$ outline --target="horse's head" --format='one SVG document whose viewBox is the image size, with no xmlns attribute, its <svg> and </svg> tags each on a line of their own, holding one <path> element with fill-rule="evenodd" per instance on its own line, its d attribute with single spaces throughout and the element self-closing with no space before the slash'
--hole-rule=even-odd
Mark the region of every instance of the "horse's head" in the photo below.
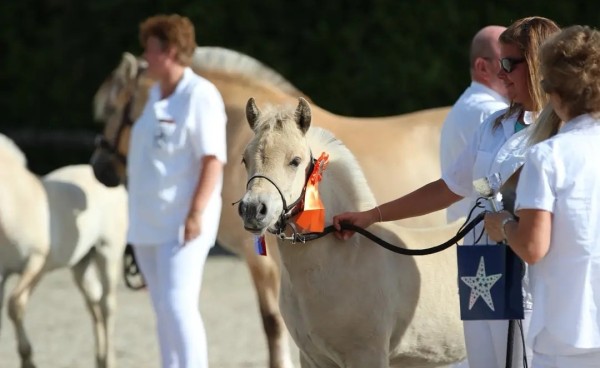
<svg viewBox="0 0 600 368">
<path fill-rule="evenodd" d="M 311 122 L 311 111 L 307 101 L 300 97 L 297 109 L 273 107 L 261 113 L 252 97 L 246 105 L 246 118 L 255 135 L 244 151 L 243 160 L 248 175 L 247 190 L 239 205 L 239 213 L 247 230 L 254 233 L 263 233 L 267 230 L 276 231 L 280 230 L 287 219 L 294 214 L 295 208 L 301 200 L 305 185 L 313 164 L 312 156 L 306 136 Z"/>
<path fill-rule="evenodd" d="M 103 122 L 105 126 L 102 136 L 98 137 L 95 150 L 90 161 L 96 178 L 102 183 L 108 186 L 116 186 L 125 181 L 126 163 L 130 133 L 133 123 L 141 113 L 148 96 L 149 89 L 152 82 L 145 74 L 146 62 L 128 53 L 124 53 L 120 64 L 102 84 L 94 96 L 94 112 L 96 120 Z"/>
</svg>

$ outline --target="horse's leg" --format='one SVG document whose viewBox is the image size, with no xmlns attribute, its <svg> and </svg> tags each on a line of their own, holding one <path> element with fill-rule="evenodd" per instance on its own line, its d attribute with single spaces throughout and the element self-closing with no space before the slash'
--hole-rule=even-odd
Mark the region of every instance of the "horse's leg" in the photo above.
<svg viewBox="0 0 600 368">
<path fill-rule="evenodd" d="M 280 275 L 277 260 L 279 255 L 277 245 L 274 244 L 268 248 L 269 257 L 257 255 L 253 246 L 248 246 L 244 247 L 244 256 L 249 268 L 257 293 L 263 325 L 267 338 L 269 353 L 269 368 L 289 368 L 293 367 L 290 354 L 286 328 L 280 312 L 279 305 Z"/>
<path fill-rule="evenodd" d="M 44 264 L 47 256 L 39 253 L 33 253 L 27 261 L 18 281 L 9 298 L 8 305 L 8 314 L 14 325 L 18 344 L 18 351 L 21 358 L 21 364 L 22 368 L 35 368 L 32 358 L 32 350 L 31 345 L 24 328 L 23 320 L 26 306 L 31 293 L 41 278 Z"/>
<path fill-rule="evenodd" d="M 74 279 L 83 296 L 89 312 L 92 318 L 96 351 L 96 365 L 99 367 L 104 367 L 106 354 L 106 329 L 100 302 L 103 292 L 103 288 L 99 276 L 99 270 L 95 267 L 96 265 L 94 261 L 96 250 L 94 249 L 78 262 L 72 269 Z"/>
<path fill-rule="evenodd" d="M 124 241 L 121 246 L 110 243 L 105 243 L 99 247 L 95 257 L 98 273 L 102 287 L 103 292 L 99 301 L 104 324 L 104 334 L 105 348 L 102 359 L 99 359 L 97 368 L 111 368 L 115 367 L 115 352 L 114 335 L 116 311 L 116 298 L 118 281 L 120 276 L 122 257 L 124 249 Z"/>
</svg>

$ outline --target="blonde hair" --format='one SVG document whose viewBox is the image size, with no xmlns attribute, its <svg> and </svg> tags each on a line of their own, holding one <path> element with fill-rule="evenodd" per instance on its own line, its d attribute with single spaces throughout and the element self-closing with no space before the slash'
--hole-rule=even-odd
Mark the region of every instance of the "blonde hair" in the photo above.
<svg viewBox="0 0 600 368">
<path fill-rule="evenodd" d="M 547 102 L 547 96 L 540 87 L 541 75 L 539 68 L 538 52 L 541 45 L 548 37 L 560 30 L 556 23 L 549 19 L 542 17 L 535 16 L 519 19 L 512 24 L 499 36 L 499 41 L 504 44 L 508 44 L 516 46 L 521 51 L 529 69 L 528 88 L 533 104 L 533 112 L 539 112 Z M 503 119 L 512 115 L 523 111 L 523 106 L 517 103 L 511 102 L 508 110 L 497 118 L 493 127 L 498 127 Z"/>
<path fill-rule="evenodd" d="M 544 79 L 543 86 L 548 93 L 556 93 L 565 107 L 570 118 L 587 113 L 599 116 L 600 110 L 600 32 L 587 26 L 576 25 L 567 28 L 544 43 L 540 52 L 541 66 Z"/>
<path fill-rule="evenodd" d="M 557 134 L 563 122 L 553 109 L 551 104 L 548 103 L 542 110 L 536 120 L 536 122 L 532 128 L 528 140 L 528 145 L 534 145 L 551 137 Z"/>
<path fill-rule="evenodd" d="M 148 18 L 140 24 L 139 38 L 142 46 L 146 47 L 147 40 L 151 37 L 155 37 L 161 41 L 164 50 L 170 47 L 175 47 L 177 60 L 181 65 L 186 66 L 191 65 L 195 48 L 197 47 L 195 39 L 195 30 L 191 21 L 186 17 L 175 14 L 170 15 L 159 15 Z"/>
</svg>

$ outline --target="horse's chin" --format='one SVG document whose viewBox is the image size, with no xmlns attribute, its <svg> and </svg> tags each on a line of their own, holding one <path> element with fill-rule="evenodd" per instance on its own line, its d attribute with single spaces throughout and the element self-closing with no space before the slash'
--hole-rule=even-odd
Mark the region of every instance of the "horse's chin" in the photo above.
<svg viewBox="0 0 600 368">
<path fill-rule="evenodd" d="M 256 236 L 260 236 L 264 235 L 267 231 L 268 227 L 264 227 L 256 228 L 258 227 L 249 226 L 245 225 L 244 228 L 247 231 Z"/>
<path fill-rule="evenodd" d="M 275 233 L 276 229 L 275 230 L 274 225 L 272 226 L 265 226 L 259 227 L 248 224 L 245 224 L 244 227 L 245 230 L 256 236 L 263 236 L 267 232 Z"/>
</svg>

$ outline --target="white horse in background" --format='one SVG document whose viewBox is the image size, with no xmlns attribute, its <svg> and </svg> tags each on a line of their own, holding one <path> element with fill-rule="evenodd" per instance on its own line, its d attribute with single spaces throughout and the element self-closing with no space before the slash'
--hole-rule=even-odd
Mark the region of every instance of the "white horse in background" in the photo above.
<svg viewBox="0 0 600 368">
<path fill-rule="evenodd" d="M 34 368 L 31 346 L 23 324 L 25 308 L 32 291 L 45 273 L 58 268 L 71 267 L 77 285 L 81 291 L 92 317 L 96 344 L 96 367 L 101 368 L 114 367 L 114 351 L 113 336 L 116 301 L 116 287 L 121 273 L 121 260 L 125 243 L 127 200 L 124 187 L 108 188 L 96 181 L 90 165 L 77 165 L 60 168 L 39 179 L 27 169 L 25 156 L 10 139 L 0 134 L 0 309 L 3 304 L 5 280 L 12 274 L 19 274 L 19 279 L 8 300 L 8 314 L 14 325 L 22 368 Z"/>
<path fill-rule="evenodd" d="M 300 361 L 303 368 L 344 367 L 348 368 L 421 367 L 444 366 L 463 359 L 465 352 L 458 300 L 456 254 L 451 250 L 422 257 L 412 257 L 393 254 L 357 234 L 348 241 L 342 241 L 330 235 L 302 244 L 278 239 L 282 263 L 282 273 L 280 307 L 284 320 L 301 353 Z M 339 212 L 369 209 L 376 205 L 376 201 L 356 160 L 349 150 L 329 132 L 320 128 L 310 129 L 311 112 L 307 102 L 301 98 L 297 109 L 272 108 L 261 113 L 251 98 L 247 103 L 247 118 L 255 135 L 245 149 L 243 158 L 248 176 L 247 190 L 238 208 L 246 230 L 258 235 L 279 227 L 286 203 L 295 203 L 303 194 L 313 155 L 317 157 L 323 152 L 329 154 L 329 162 L 318 188 L 326 211 L 326 224 L 331 224 L 331 217 Z M 458 224 L 420 230 L 402 227 L 388 223 L 374 224 L 369 230 L 391 243 L 408 248 L 422 248 L 450 239 L 458 229 Z"/>
</svg>

